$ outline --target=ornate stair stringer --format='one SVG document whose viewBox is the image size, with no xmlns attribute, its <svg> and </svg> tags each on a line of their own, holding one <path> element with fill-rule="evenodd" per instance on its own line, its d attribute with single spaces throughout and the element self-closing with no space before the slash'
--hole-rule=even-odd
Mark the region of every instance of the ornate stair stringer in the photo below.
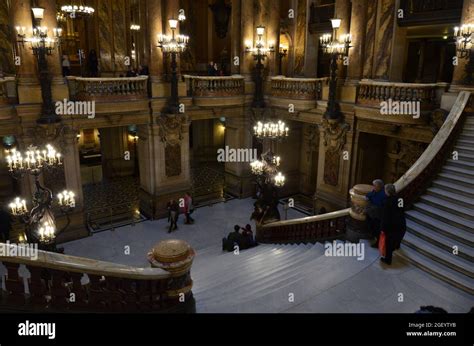
<svg viewBox="0 0 474 346">
<path fill-rule="evenodd" d="M 0 276 L 5 285 L 0 285 L 0 311 L 95 312 L 191 312 L 195 309 L 191 289 L 193 283 L 190 276 L 190 265 L 188 260 L 186 269 L 179 272 L 157 268 L 141 268 L 38 250 L 36 258 L 31 256 L 31 247 L 28 252 L 19 252 L 17 245 L 0 243 L 0 270 L 2 263 L 6 270 L 6 277 L 3 272 Z M 24 273 L 20 265 L 25 266 L 30 275 L 29 280 L 24 280 Z M 184 294 L 186 305 L 179 301 Z"/>
<path fill-rule="evenodd" d="M 411 206 L 420 195 L 442 163 L 445 156 L 451 148 L 457 133 L 461 125 L 461 116 L 470 97 L 470 92 L 462 91 L 458 97 L 446 120 L 431 143 L 411 168 L 395 183 L 397 190 L 405 200 L 407 206 Z M 291 220 L 281 221 L 257 226 L 257 240 L 263 243 L 291 243 L 314 242 L 343 237 L 351 207 L 330 213 Z"/>
</svg>

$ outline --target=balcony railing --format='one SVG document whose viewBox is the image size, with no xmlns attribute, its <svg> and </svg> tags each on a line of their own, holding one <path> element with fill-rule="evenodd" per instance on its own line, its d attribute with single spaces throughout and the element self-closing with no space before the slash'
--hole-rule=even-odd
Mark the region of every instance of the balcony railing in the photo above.
<svg viewBox="0 0 474 346">
<path fill-rule="evenodd" d="M 187 90 L 188 96 L 197 97 L 212 97 L 219 96 L 223 97 L 236 96 L 240 96 L 244 94 L 244 77 L 236 75 L 232 76 L 220 76 L 216 77 L 208 76 L 198 76 L 186 75 L 184 77 L 187 83 Z"/>
<path fill-rule="evenodd" d="M 94 78 L 72 77 L 68 77 L 68 82 L 70 91 L 71 99 L 81 101 L 92 101 L 92 100 L 100 102 L 115 101 L 125 101 L 145 99 L 148 97 L 147 84 L 148 76 L 140 76 L 136 77 L 114 78 Z"/>
<path fill-rule="evenodd" d="M 3 277 L 4 289 L 0 288 L 0 306 L 5 306 L 10 310 L 16 309 L 58 312 L 70 311 L 85 312 L 161 312 L 170 311 L 185 312 L 190 306 L 184 307 L 180 300 L 181 295 L 187 296 L 186 301 L 192 301 L 190 267 L 184 268 L 180 273 L 157 268 L 142 268 L 49 252 L 37 251 L 37 258 L 21 256 L 17 245 L 0 243 L 4 250 L 0 258 L 0 262 L 7 268 L 7 276 Z M 24 265 L 30 274 L 29 279 L 25 281 L 21 273 L 20 265 Z"/>
<path fill-rule="evenodd" d="M 280 76 L 271 78 L 271 95 L 274 97 L 294 99 L 305 100 L 317 100 L 321 99 L 323 86 L 327 81 L 327 78 L 291 78 Z"/>
<path fill-rule="evenodd" d="M 362 80 L 359 85 L 357 100 L 357 104 L 378 107 L 379 107 L 381 102 L 390 100 L 397 101 L 420 102 L 420 110 L 431 110 L 435 108 L 438 103 L 437 98 L 437 90 L 439 87 L 446 88 L 446 84 L 440 85 L 436 84 L 406 83 L 383 82 L 368 80 Z"/>
</svg>

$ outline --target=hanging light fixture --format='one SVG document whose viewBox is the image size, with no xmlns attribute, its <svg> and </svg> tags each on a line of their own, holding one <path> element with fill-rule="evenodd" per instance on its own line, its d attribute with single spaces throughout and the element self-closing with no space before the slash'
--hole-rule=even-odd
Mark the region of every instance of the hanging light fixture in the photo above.
<svg viewBox="0 0 474 346">
<path fill-rule="evenodd" d="M 93 7 L 88 6 L 84 5 L 83 1 L 81 0 L 73 0 L 71 3 L 61 6 L 61 11 L 66 14 L 70 16 L 71 18 L 82 17 L 87 17 L 93 15 L 95 11 Z"/>
<path fill-rule="evenodd" d="M 289 128 L 285 124 L 283 121 L 280 120 L 276 123 L 271 121 L 265 122 L 258 121 L 254 128 L 254 134 L 256 138 L 261 139 L 281 139 L 288 136 L 289 132 Z"/>
<path fill-rule="evenodd" d="M 262 155 L 262 160 L 256 160 L 250 163 L 251 170 L 252 174 L 256 175 L 257 179 L 261 180 L 261 183 L 273 185 L 277 187 L 282 187 L 285 183 L 285 177 L 282 173 L 278 171 L 281 162 L 281 158 L 279 156 L 275 156 L 270 150 Z"/>
</svg>

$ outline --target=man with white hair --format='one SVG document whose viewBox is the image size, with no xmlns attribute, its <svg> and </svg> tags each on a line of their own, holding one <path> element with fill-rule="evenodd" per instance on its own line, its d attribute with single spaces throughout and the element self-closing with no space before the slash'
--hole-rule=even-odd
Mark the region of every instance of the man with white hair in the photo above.
<svg viewBox="0 0 474 346">
<path fill-rule="evenodd" d="M 369 204 L 366 208 L 366 212 L 367 218 L 368 228 L 372 235 L 372 236 L 376 238 L 375 242 L 370 246 L 374 247 L 378 247 L 378 242 L 380 231 L 380 224 L 382 216 L 382 211 L 384 202 L 387 197 L 384 190 L 384 183 L 381 179 L 377 179 L 373 181 L 373 190 L 365 196 L 369 203 Z"/>
</svg>

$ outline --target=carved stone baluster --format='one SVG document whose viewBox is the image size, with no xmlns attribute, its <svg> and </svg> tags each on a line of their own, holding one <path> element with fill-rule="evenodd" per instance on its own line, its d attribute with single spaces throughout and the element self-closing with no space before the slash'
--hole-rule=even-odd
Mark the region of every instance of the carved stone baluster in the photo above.
<svg viewBox="0 0 474 346">
<path fill-rule="evenodd" d="M 70 288 L 71 280 L 70 275 L 66 272 L 61 271 L 57 270 L 50 270 L 51 276 L 51 307 L 55 308 L 62 309 L 68 308 L 69 303 L 68 302 L 71 293 Z"/>
<path fill-rule="evenodd" d="M 7 300 L 8 304 L 12 304 L 16 306 L 20 306 L 25 304 L 25 289 L 24 285 L 23 278 L 19 276 L 18 270 L 20 265 L 16 263 L 3 262 L 3 264 L 7 270 L 7 275 L 5 279 L 5 285 L 7 293 Z"/>
<path fill-rule="evenodd" d="M 30 273 L 29 283 L 30 303 L 34 306 L 42 308 L 45 308 L 48 302 L 47 297 L 50 294 L 49 289 L 49 285 L 50 275 L 48 270 L 44 268 L 33 266 L 27 266 L 27 268 Z"/>
</svg>

